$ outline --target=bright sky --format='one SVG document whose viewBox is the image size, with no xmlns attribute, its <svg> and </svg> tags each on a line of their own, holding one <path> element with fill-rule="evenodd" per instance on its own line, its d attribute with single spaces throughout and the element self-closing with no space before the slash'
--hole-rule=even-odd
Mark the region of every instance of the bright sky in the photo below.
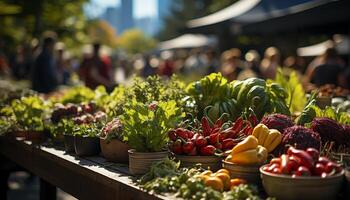
<svg viewBox="0 0 350 200">
<path fill-rule="evenodd" d="M 133 0 L 133 8 L 134 16 L 137 18 L 149 16 L 153 16 L 157 15 L 157 0 Z M 89 16 L 91 16 L 95 17 L 99 15 L 104 12 L 104 10 L 108 7 L 113 7 L 118 5 L 119 6 L 121 1 L 119 0 L 91 0 L 91 2 L 86 7 L 86 11 Z"/>
</svg>

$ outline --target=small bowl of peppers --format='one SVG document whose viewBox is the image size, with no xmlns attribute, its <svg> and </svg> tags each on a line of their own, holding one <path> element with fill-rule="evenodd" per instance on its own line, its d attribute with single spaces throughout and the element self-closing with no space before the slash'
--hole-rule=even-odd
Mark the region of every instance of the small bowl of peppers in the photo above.
<svg viewBox="0 0 350 200">
<path fill-rule="evenodd" d="M 277 158 L 273 158 L 270 163 L 265 165 L 260 168 L 261 176 L 263 185 L 267 194 L 278 199 L 289 200 L 310 200 L 315 199 L 319 200 L 326 199 L 328 200 L 337 198 L 338 193 L 341 189 L 344 175 L 344 171 L 342 167 L 336 163 L 325 157 L 320 156 L 318 151 L 313 148 L 309 148 L 306 150 L 300 150 L 293 147 L 290 147 L 286 153 Z"/>
</svg>

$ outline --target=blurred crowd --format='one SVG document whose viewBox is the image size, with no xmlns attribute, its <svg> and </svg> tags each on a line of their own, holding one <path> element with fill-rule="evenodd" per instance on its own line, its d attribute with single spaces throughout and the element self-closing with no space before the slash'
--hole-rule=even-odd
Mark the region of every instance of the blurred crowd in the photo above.
<svg viewBox="0 0 350 200">
<path fill-rule="evenodd" d="M 2 51 L 2 45 L 0 41 L 0 76 L 9 76 L 18 80 L 26 79 L 31 81 L 32 88 L 38 92 L 49 93 L 53 91 L 60 85 L 70 85 L 79 80 L 91 89 L 103 84 L 107 89 L 111 89 L 117 85 L 124 82 L 134 74 L 145 77 L 157 74 L 164 77 L 169 77 L 175 73 L 183 77 L 200 77 L 215 72 L 221 72 L 228 80 L 243 79 L 251 77 L 258 77 L 266 79 L 275 79 L 278 67 L 282 69 L 287 76 L 292 69 L 297 72 L 301 82 L 306 86 L 312 85 L 316 87 L 327 84 L 333 84 L 346 88 L 350 88 L 350 68 L 344 58 L 338 55 L 334 48 L 328 48 L 322 55 L 312 58 L 306 58 L 293 55 L 282 56 L 279 49 L 275 47 L 268 47 L 262 55 L 256 50 L 250 50 L 244 53 L 239 48 L 233 48 L 220 53 L 214 49 L 208 47 L 204 48 L 158 51 L 141 55 L 128 56 L 120 52 L 112 54 L 103 52 L 100 43 L 90 44 L 91 52 L 82 52 L 80 56 L 71 56 L 62 43 L 56 41 L 56 37 L 52 34 L 44 37 L 41 42 L 33 42 L 29 45 L 21 45 L 17 47 L 15 52 L 11 54 Z"/>
</svg>

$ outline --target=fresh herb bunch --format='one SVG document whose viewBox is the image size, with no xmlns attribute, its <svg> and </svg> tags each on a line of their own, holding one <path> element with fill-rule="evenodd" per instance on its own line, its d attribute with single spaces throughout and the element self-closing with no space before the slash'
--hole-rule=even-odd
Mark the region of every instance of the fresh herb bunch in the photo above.
<svg viewBox="0 0 350 200">
<path fill-rule="evenodd" d="M 178 124 L 184 116 L 184 113 L 177 106 L 176 102 L 173 100 L 165 102 L 155 102 L 148 104 L 143 103 L 133 99 L 129 104 L 125 105 L 125 113 L 122 115 L 121 120 L 123 124 L 125 137 L 129 144 L 131 148 L 139 152 L 158 152 L 164 150 L 166 147 L 168 140 L 167 132 Z"/>
<path fill-rule="evenodd" d="M 85 124 L 75 125 L 73 128 L 72 132 L 74 136 L 92 137 L 98 137 L 101 129 L 101 126 L 99 124 L 95 123 L 91 123 L 89 124 Z"/>
<path fill-rule="evenodd" d="M 172 76 L 170 80 L 165 80 L 158 76 L 150 76 L 144 80 L 139 77 L 134 77 L 130 86 L 119 86 L 111 93 L 110 98 L 110 102 L 106 104 L 108 105 L 106 110 L 110 117 L 116 117 L 124 113 L 124 105 L 132 99 L 134 99 L 139 102 L 146 104 L 152 103 L 154 101 L 167 101 L 174 100 L 179 107 L 184 108 L 187 102 L 183 100 L 186 95 L 185 90 L 185 84 L 179 80 L 176 76 Z"/>
<path fill-rule="evenodd" d="M 45 103 L 40 97 L 36 96 L 31 96 L 27 97 L 23 97 L 19 100 L 20 99 L 13 100 L 11 104 L 12 112 L 16 120 L 16 124 L 18 125 L 19 129 L 29 131 L 43 131 L 44 129 L 44 122 L 45 110 L 47 110 L 47 105 L 45 105 Z"/>
</svg>

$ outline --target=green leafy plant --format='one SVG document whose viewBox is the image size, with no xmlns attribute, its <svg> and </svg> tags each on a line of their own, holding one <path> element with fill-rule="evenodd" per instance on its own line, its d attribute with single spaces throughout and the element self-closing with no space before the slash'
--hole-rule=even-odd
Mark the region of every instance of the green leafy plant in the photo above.
<svg viewBox="0 0 350 200">
<path fill-rule="evenodd" d="M 164 150 L 168 141 L 167 133 L 170 129 L 175 127 L 181 120 L 184 116 L 180 108 L 178 108 L 176 102 L 173 100 L 165 102 L 155 102 L 148 104 L 136 101 L 135 99 L 130 102 L 130 104 L 125 106 L 125 112 L 121 118 L 124 128 L 124 133 L 130 147 L 135 150 L 139 152 L 158 152 Z"/>
<path fill-rule="evenodd" d="M 298 76 L 296 72 L 297 71 L 292 71 L 289 75 L 289 76 L 284 75 L 282 69 L 279 68 L 277 71 L 276 77 L 274 81 L 275 82 L 279 84 L 284 88 L 285 88 L 288 94 L 287 101 L 287 103 L 291 112 L 298 112 L 302 111 L 307 102 L 307 100 L 304 89 Z"/>
<path fill-rule="evenodd" d="M 22 97 L 21 99 L 17 99 L 13 101 L 12 100 L 11 106 L 14 117 L 15 115 L 17 125 L 20 127 L 18 128 L 24 130 L 37 131 L 43 131 L 44 129 L 44 111 L 47 110 L 47 105 L 46 107 L 45 103 L 40 97 L 36 96 L 30 96 L 28 97 Z"/>
<path fill-rule="evenodd" d="M 95 96 L 95 95 L 94 91 L 84 86 L 79 86 L 68 89 L 68 91 L 65 91 L 62 97 L 51 99 L 54 102 L 59 102 L 63 104 L 72 103 L 76 104 L 84 102 L 88 102 L 94 100 Z"/>
<path fill-rule="evenodd" d="M 89 123 L 91 124 L 84 124 L 76 125 L 74 126 L 72 131 L 72 135 L 76 136 L 91 137 L 98 137 L 100 132 L 101 128 L 98 124 L 94 123 Z"/>
</svg>

